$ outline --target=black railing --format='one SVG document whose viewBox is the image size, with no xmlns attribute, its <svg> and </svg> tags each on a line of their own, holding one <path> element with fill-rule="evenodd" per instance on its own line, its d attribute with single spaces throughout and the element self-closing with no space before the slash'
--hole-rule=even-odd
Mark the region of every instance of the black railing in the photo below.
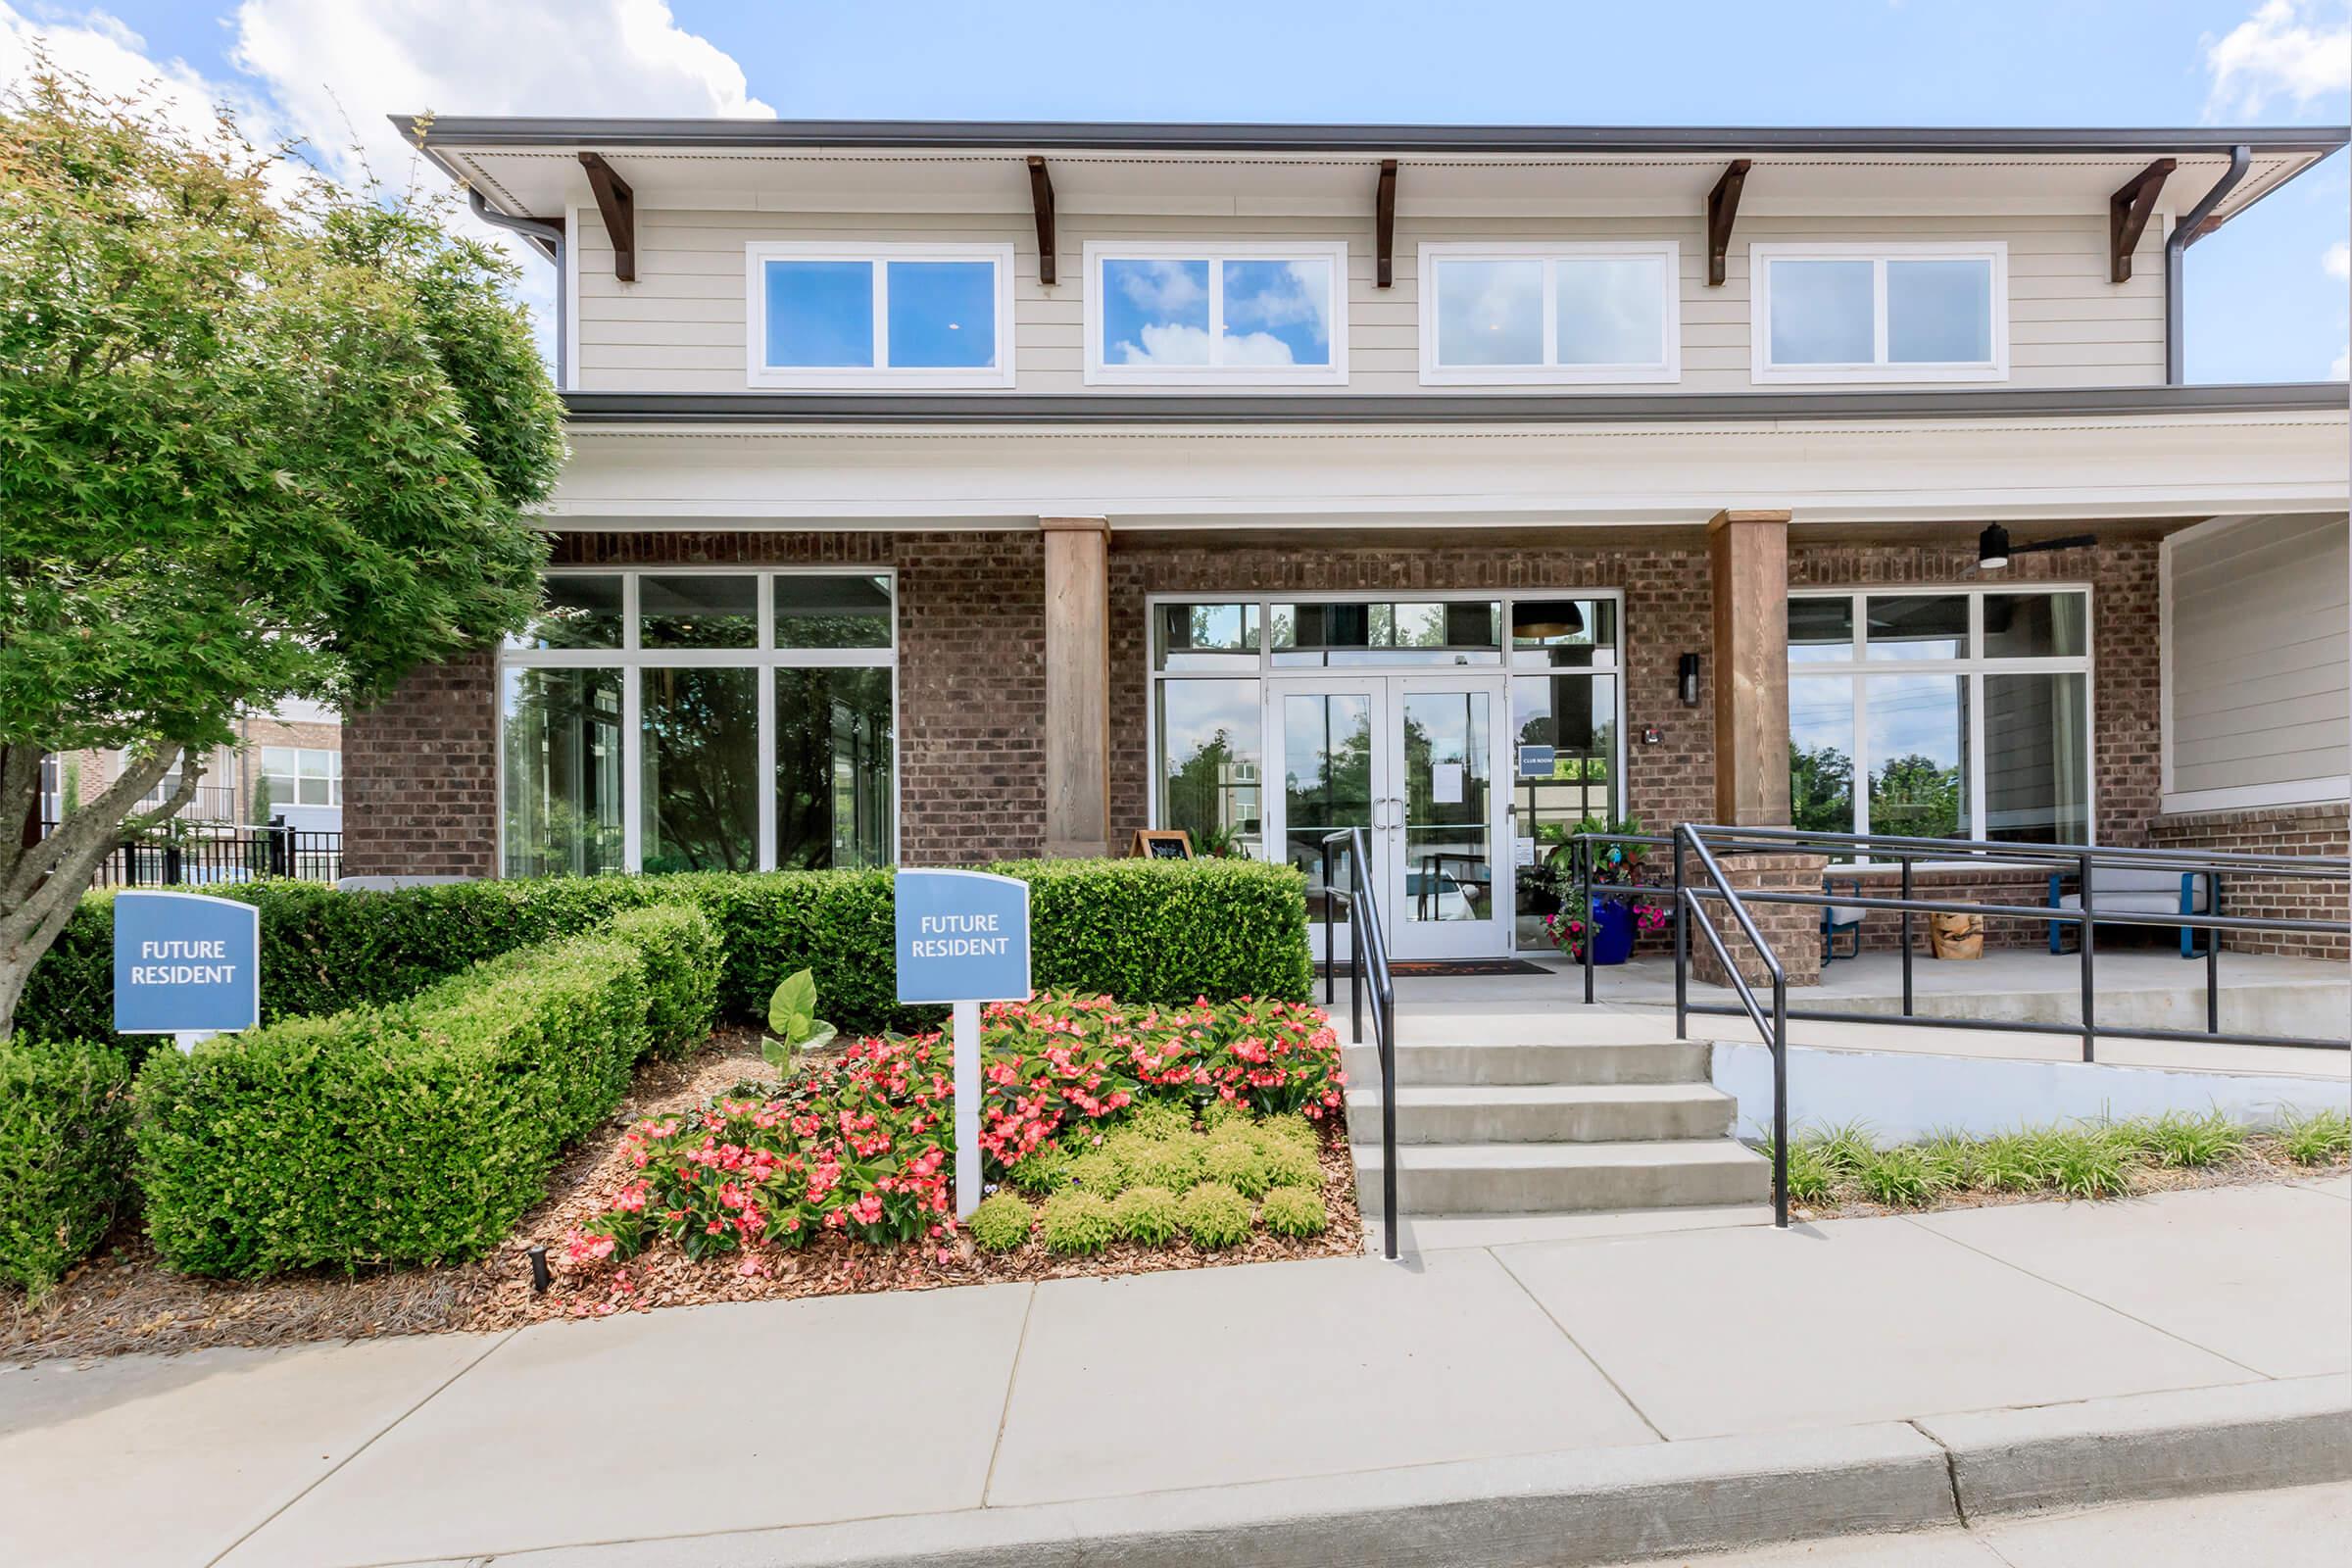
<svg viewBox="0 0 2352 1568">
<path fill-rule="evenodd" d="M 334 883 L 340 877 L 343 858 L 341 831 L 290 827 L 280 817 L 268 824 L 246 825 L 180 823 L 174 829 L 124 839 L 111 847 L 94 869 L 91 885 L 104 888 L 203 887 L 276 877 Z M 57 822 L 44 823 L 44 834 L 56 830 Z"/>
<path fill-rule="evenodd" d="M 1325 945 L 1325 1004 L 1328 1008 L 1336 1001 L 1336 900 L 1346 904 L 1350 934 L 1349 976 L 1350 1040 L 1361 1043 L 1365 994 L 1369 993 L 1381 1085 L 1381 1128 L 1384 1258 L 1395 1261 L 1399 1256 L 1396 1142 L 1396 1100 L 1395 993 L 1381 912 L 1366 871 L 1371 861 L 1363 828 L 1349 828 L 1328 833 L 1322 841 L 1322 887 Z M 1347 844 L 1349 887 L 1344 894 L 1335 885 L 1333 846 Z"/>
<path fill-rule="evenodd" d="M 1910 1024 L 1925 1027 L 2080 1036 L 2082 1061 L 2095 1061 L 2096 1041 L 2104 1037 L 2348 1051 L 2352 1041 L 2223 1030 L 2220 1018 L 2220 934 L 2232 931 L 2352 937 L 2352 921 L 2222 913 L 2225 887 L 2231 878 L 2328 882 L 2352 890 L 2352 859 L 2336 857 L 2279 856 L 1828 833 L 1787 828 L 1740 828 L 1685 823 L 1671 837 L 1602 832 L 1577 835 L 1571 862 L 1585 891 L 1584 1001 L 1595 1001 L 1592 899 L 1653 900 L 1670 891 L 1674 915 L 1676 1034 L 1687 1039 L 1690 1014 L 1745 1016 L 1772 1053 L 1775 1222 L 1787 1224 L 1787 1031 L 1789 1020 Z M 1960 913 L 2075 928 L 2079 935 L 2080 1015 L 2075 1024 L 1918 1013 L 1913 982 L 1915 914 Z M 1895 1013 L 1788 1005 L 1785 967 L 1752 919 L 1748 906 L 1762 904 L 1895 911 L 1901 915 L 1901 1010 Z M 2128 925 L 2203 931 L 2206 1026 L 2201 1032 L 2134 1024 L 2104 1026 L 2097 1020 L 2097 925 Z M 1899 865 L 1899 897 L 1735 887 L 1717 858 L 1729 854 L 1813 854 Z M 1941 868 L 2023 870 L 2078 881 L 2078 904 L 2031 906 L 1916 896 L 1915 865 L 1925 859 Z M 1693 1002 L 1690 996 L 1690 927 L 1702 899 L 1723 903 L 1771 982 L 1772 1005 L 1767 1010 L 1736 963 L 1714 920 L 1696 921 L 1735 993 L 1736 1004 Z M 2204 886 L 2203 908 L 2160 911 L 2099 907 L 2096 875 L 2100 869 L 2167 872 Z M 1672 889 L 1637 884 L 1594 884 L 1590 879 L 1593 846 L 1609 844 L 1673 850 Z"/>
</svg>

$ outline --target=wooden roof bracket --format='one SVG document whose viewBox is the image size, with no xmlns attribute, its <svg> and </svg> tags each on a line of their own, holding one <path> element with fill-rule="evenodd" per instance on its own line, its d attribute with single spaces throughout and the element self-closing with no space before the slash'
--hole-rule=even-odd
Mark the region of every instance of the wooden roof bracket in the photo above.
<svg viewBox="0 0 2352 1568">
<path fill-rule="evenodd" d="M 2113 193 L 2110 199 L 2110 281 L 2119 284 L 2129 281 L 2132 274 L 2132 255 L 2149 222 L 2166 180 L 2177 170 L 2177 159 L 2166 157 L 2154 160 L 2143 171 Z"/>
<path fill-rule="evenodd" d="M 1397 160 L 1386 159 L 1381 162 L 1376 196 L 1376 286 L 1385 289 L 1394 285 L 1394 244 Z"/>
<path fill-rule="evenodd" d="M 1707 264 L 1707 284 L 1720 287 L 1725 281 L 1729 244 L 1745 178 L 1751 167 L 1751 159 L 1734 159 L 1710 191 L 1706 201 Z"/>
<path fill-rule="evenodd" d="M 636 280 L 633 190 L 598 153 L 582 150 L 578 155 L 614 252 L 613 272 L 617 280 L 630 283 Z"/>
<path fill-rule="evenodd" d="M 1033 202 L 1039 253 L 1039 277 L 1042 285 L 1054 285 L 1056 281 L 1055 247 L 1055 193 L 1043 156 L 1031 155 L 1026 160 Z"/>
</svg>

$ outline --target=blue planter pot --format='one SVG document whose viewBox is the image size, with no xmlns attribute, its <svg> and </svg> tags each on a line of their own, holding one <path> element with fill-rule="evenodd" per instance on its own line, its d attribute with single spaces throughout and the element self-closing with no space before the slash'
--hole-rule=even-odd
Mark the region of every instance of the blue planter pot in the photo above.
<svg viewBox="0 0 2352 1568">
<path fill-rule="evenodd" d="M 1628 904 L 1620 900 L 1594 897 L 1591 903 L 1593 962 L 1597 965 L 1623 964 L 1629 959 L 1636 935 L 1635 920 Z"/>
</svg>

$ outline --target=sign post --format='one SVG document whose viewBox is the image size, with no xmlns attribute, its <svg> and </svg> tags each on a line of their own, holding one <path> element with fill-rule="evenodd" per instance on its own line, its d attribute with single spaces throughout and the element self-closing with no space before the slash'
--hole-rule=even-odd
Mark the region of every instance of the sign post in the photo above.
<svg viewBox="0 0 2352 1568">
<path fill-rule="evenodd" d="M 172 1034 L 182 1052 L 214 1034 L 251 1028 L 259 1022 L 259 907 L 237 901 L 191 893 L 126 891 L 114 896 L 114 1026 L 122 1034 Z"/>
<path fill-rule="evenodd" d="M 1029 886 L 1018 879 L 977 871 L 904 869 L 897 873 L 895 903 L 897 992 L 901 1004 L 951 1004 L 957 1217 L 967 1218 L 981 1200 L 982 1173 L 978 1137 L 980 1103 L 981 1002 L 1026 1000 L 1031 993 Z"/>
</svg>

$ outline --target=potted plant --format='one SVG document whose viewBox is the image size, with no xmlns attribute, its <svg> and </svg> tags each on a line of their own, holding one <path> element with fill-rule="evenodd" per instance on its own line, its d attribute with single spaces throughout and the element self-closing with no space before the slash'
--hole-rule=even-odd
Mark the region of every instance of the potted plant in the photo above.
<svg viewBox="0 0 2352 1568">
<path fill-rule="evenodd" d="M 1594 887 L 1640 886 L 1646 846 L 1605 835 L 1641 836 L 1644 831 L 1640 817 L 1608 818 L 1589 816 L 1572 827 L 1552 827 L 1546 834 L 1555 841 L 1545 859 L 1555 879 L 1565 891 L 1561 912 L 1545 917 L 1545 931 L 1560 952 L 1581 961 L 1589 926 L 1592 935 L 1593 964 L 1623 964 L 1630 956 L 1636 936 L 1665 929 L 1668 911 L 1645 900 L 1593 895 Z M 1586 846 L 1586 857 L 1580 866 L 1575 839 L 1579 835 L 1600 835 Z"/>
</svg>

